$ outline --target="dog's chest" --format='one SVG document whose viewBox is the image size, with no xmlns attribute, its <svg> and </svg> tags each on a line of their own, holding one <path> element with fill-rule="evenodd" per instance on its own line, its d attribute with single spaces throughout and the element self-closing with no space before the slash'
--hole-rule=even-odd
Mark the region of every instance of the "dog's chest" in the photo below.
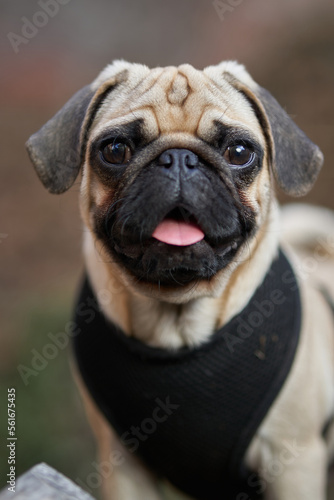
<svg viewBox="0 0 334 500">
<path fill-rule="evenodd" d="M 135 453 L 152 469 L 186 493 L 198 499 L 213 500 L 226 497 L 229 485 L 229 496 L 248 487 L 244 482 L 250 474 L 242 466 L 243 456 L 255 432 L 282 386 L 291 366 L 298 342 L 300 326 L 300 308 L 299 295 L 292 269 L 282 252 L 278 259 L 274 262 L 264 281 L 244 310 L 213 335 L 209 342 L 193 349 L 185 348 L 173 352 L 148 346 L 125 335 L 107 321 L 97 309 L 89 319 L 81 312 L 88 298 L 92 299 L 93 293 L 87 280 L 82 288 L 75 319 L 80 332 L 74 339 L 74 347 L 80 372 L 92 396 L 119 436 L 128 451 Z"/>
</svg>

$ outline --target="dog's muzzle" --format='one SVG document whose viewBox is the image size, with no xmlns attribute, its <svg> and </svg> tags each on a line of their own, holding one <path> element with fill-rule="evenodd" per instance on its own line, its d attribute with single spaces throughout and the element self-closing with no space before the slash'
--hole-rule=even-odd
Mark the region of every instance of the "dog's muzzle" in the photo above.
<svg viewBox="0 0 334 500">
<path fill-rule="evenodd" d="M 157 227 L 151 236 L 159 241 L 170 245 L 181 246 L 187 246 L 192 245 L 204 239 L 205 234 L 195 220 L 191 220 L 191 214 L 187 214 L 183 210 L 183 218 L 181 210 L 181 217 L 177 218 L 176 210 L 173 217 L 165 218 Z M 192 176 L 197 175 L 196 167 L 199 165 L 199 160 L 197 155 L 190 151 L 185 149 L 171 149 L 162 153 L 158 160 L 158 165 L 168 170 L 165 174 L 174 181 L 176 186 L 181 183 L 181 178 L 184 181 L 190 180 Z"/>
<path fill-rule="evenodd" d="M 112 255 L 136 277 L 141 280 L 162 285 L 183 285 L 195 280 L 209 279 L 230 262 L 242 244 L 254 228 L 254 218 L 248 207 L 243 206 L 236 190 L 232 192 L 230 186 L 224 180 L 224 175 L 211 165 L 206 163 L 191 150 L 174 148 L 163 151 L 154 161 L 144 167 L 119 195 L 119 203 L 113 205 L 106 216 L 102 228 L 96 228 Z"/>
</svg>

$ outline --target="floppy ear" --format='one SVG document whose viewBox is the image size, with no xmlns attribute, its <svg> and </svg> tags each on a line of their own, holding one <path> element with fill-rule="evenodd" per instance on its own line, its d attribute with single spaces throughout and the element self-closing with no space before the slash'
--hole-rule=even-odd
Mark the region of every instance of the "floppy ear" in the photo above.
<svg viewBox="0 0 334 500">
<path fill-rule="evenodd" d="M 89 84 L 77 92 L 54 117 L 49 120 L 40 130 L 32 135 L 27 141 L 26 146 L 30 158 L 35 168 L 40 179 L 46 188 L 52 193 L 61 193 L 69 189 L 74 182 L 79 172 L 81 163 L 81 155 L 80 134 L 82 125 L 89 105 L 95 93 Z"/>
<path fill-rule="evenodd" d="M 80 90 L 65 104 L 63 108 L 38 131 L 29 138 L 26 144 L 29 156 L 35 168 L 40 179 L 46 188 L 52 193 L 59 194 L 64 192 L 70 188 L 78 176 L 83 158 L 84 143 L 86 139 L 87 132 L 97 110 L 104 98 L 115 84 L 115 77 L 101 85 L 97 91 L 90 84 Z"/>
<path fill-rule="evenodd" d="M 255 84 L 253 88 L 251 89 L 231 75 L 234 80 L 229 82 L 243 93 L 250 102 L 259 120 L 266 137 L 270 152 L 272 168 L 278 185 L 288 194 L 292 196 L 303 196 L 311 189 L 323 164 L 323 155 L 319 148 L 315 145 L 293 121 L 270 93 L 263 88 Z"/>
<path fill-rule="evenodd" d="M 316 179 L 323 164 L 323 155 L 318 146 L 313 143 L 293 121 L 270 93 L 261 87 L 258 87 L 257 95 L 263 106 L 269 122 L 274 145 L 274 157 L 273 168 L 275 177 L 280 187 L 288 194 L 292 196 L 301 196 L 306 194 L 312 187 Z"/>
</svg>

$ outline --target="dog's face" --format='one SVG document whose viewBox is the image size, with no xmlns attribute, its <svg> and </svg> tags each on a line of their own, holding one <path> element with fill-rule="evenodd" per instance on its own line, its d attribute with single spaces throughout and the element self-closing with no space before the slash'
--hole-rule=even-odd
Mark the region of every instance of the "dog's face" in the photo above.
<svg viewBox="0 0 334 500">
<path fill-rule="evenodd" d="M 125 271 L 131 274 L 140 282 L 168 286 L 181 286 L 193 281 L 209 280 L 229 264 L 237 253 L 253 235 L 261 221 L 260 204 L 265 211 L 268 207 L 269 181 L 268 168 L 262 168 L 267 164 L 264 135 L 249 102 L 235 91 L 223 79 L 221 92 L 208 75 L 189 66 L 141 71 L 135 66 L 130 66 L 128 75 L 106 97 L 91 126 L 86 151 L 86 160 L 83 178 L 83 198 L 88 201 L 90 225 L 109 253 Z"/>
<path fill-rule="evenodd" d="M 225 270 L 244 258 L 268 216 L 272 199 L 272 173 L 284 190 L 293 195 L 305 194 L 312 185 L 321 166 L 322 156 L 319 150 L 297 127 L 268 93 L 256 85 L 242 66 L 229 62 L 199 71 L 188 65 L 149 70 L 146 66 L 117 62 L 107 68 L 92 84 L 81 91 L 27 143 L 30 155 L 43 182 L 53 192 L 63 192 L 73 183 L 82 164 L 81 209 L 84 221 L 99 243 L 105 259 L 116 263 L 118 271 L 138 288 L 164 291 L 170 288 L 184 290 L 200 282 L 203 294 L 212 280 L 217 279 Z"/>
</svg>

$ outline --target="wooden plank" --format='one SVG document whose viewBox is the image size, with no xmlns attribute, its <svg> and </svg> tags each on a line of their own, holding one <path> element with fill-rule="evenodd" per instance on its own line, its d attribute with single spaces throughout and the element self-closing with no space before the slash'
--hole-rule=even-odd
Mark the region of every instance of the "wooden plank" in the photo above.
<svg viewBox="0 0 334 500">
<path fill-rule="evenodd" d="M 63 475 L 44 463 L 37 465 L 18 478 L 16 482 L 15 493 L 5 488 L 0 493 L 0 500 L 95 500 L 92 496 L 85 492 L 77 485 Z"/>
</svg>

